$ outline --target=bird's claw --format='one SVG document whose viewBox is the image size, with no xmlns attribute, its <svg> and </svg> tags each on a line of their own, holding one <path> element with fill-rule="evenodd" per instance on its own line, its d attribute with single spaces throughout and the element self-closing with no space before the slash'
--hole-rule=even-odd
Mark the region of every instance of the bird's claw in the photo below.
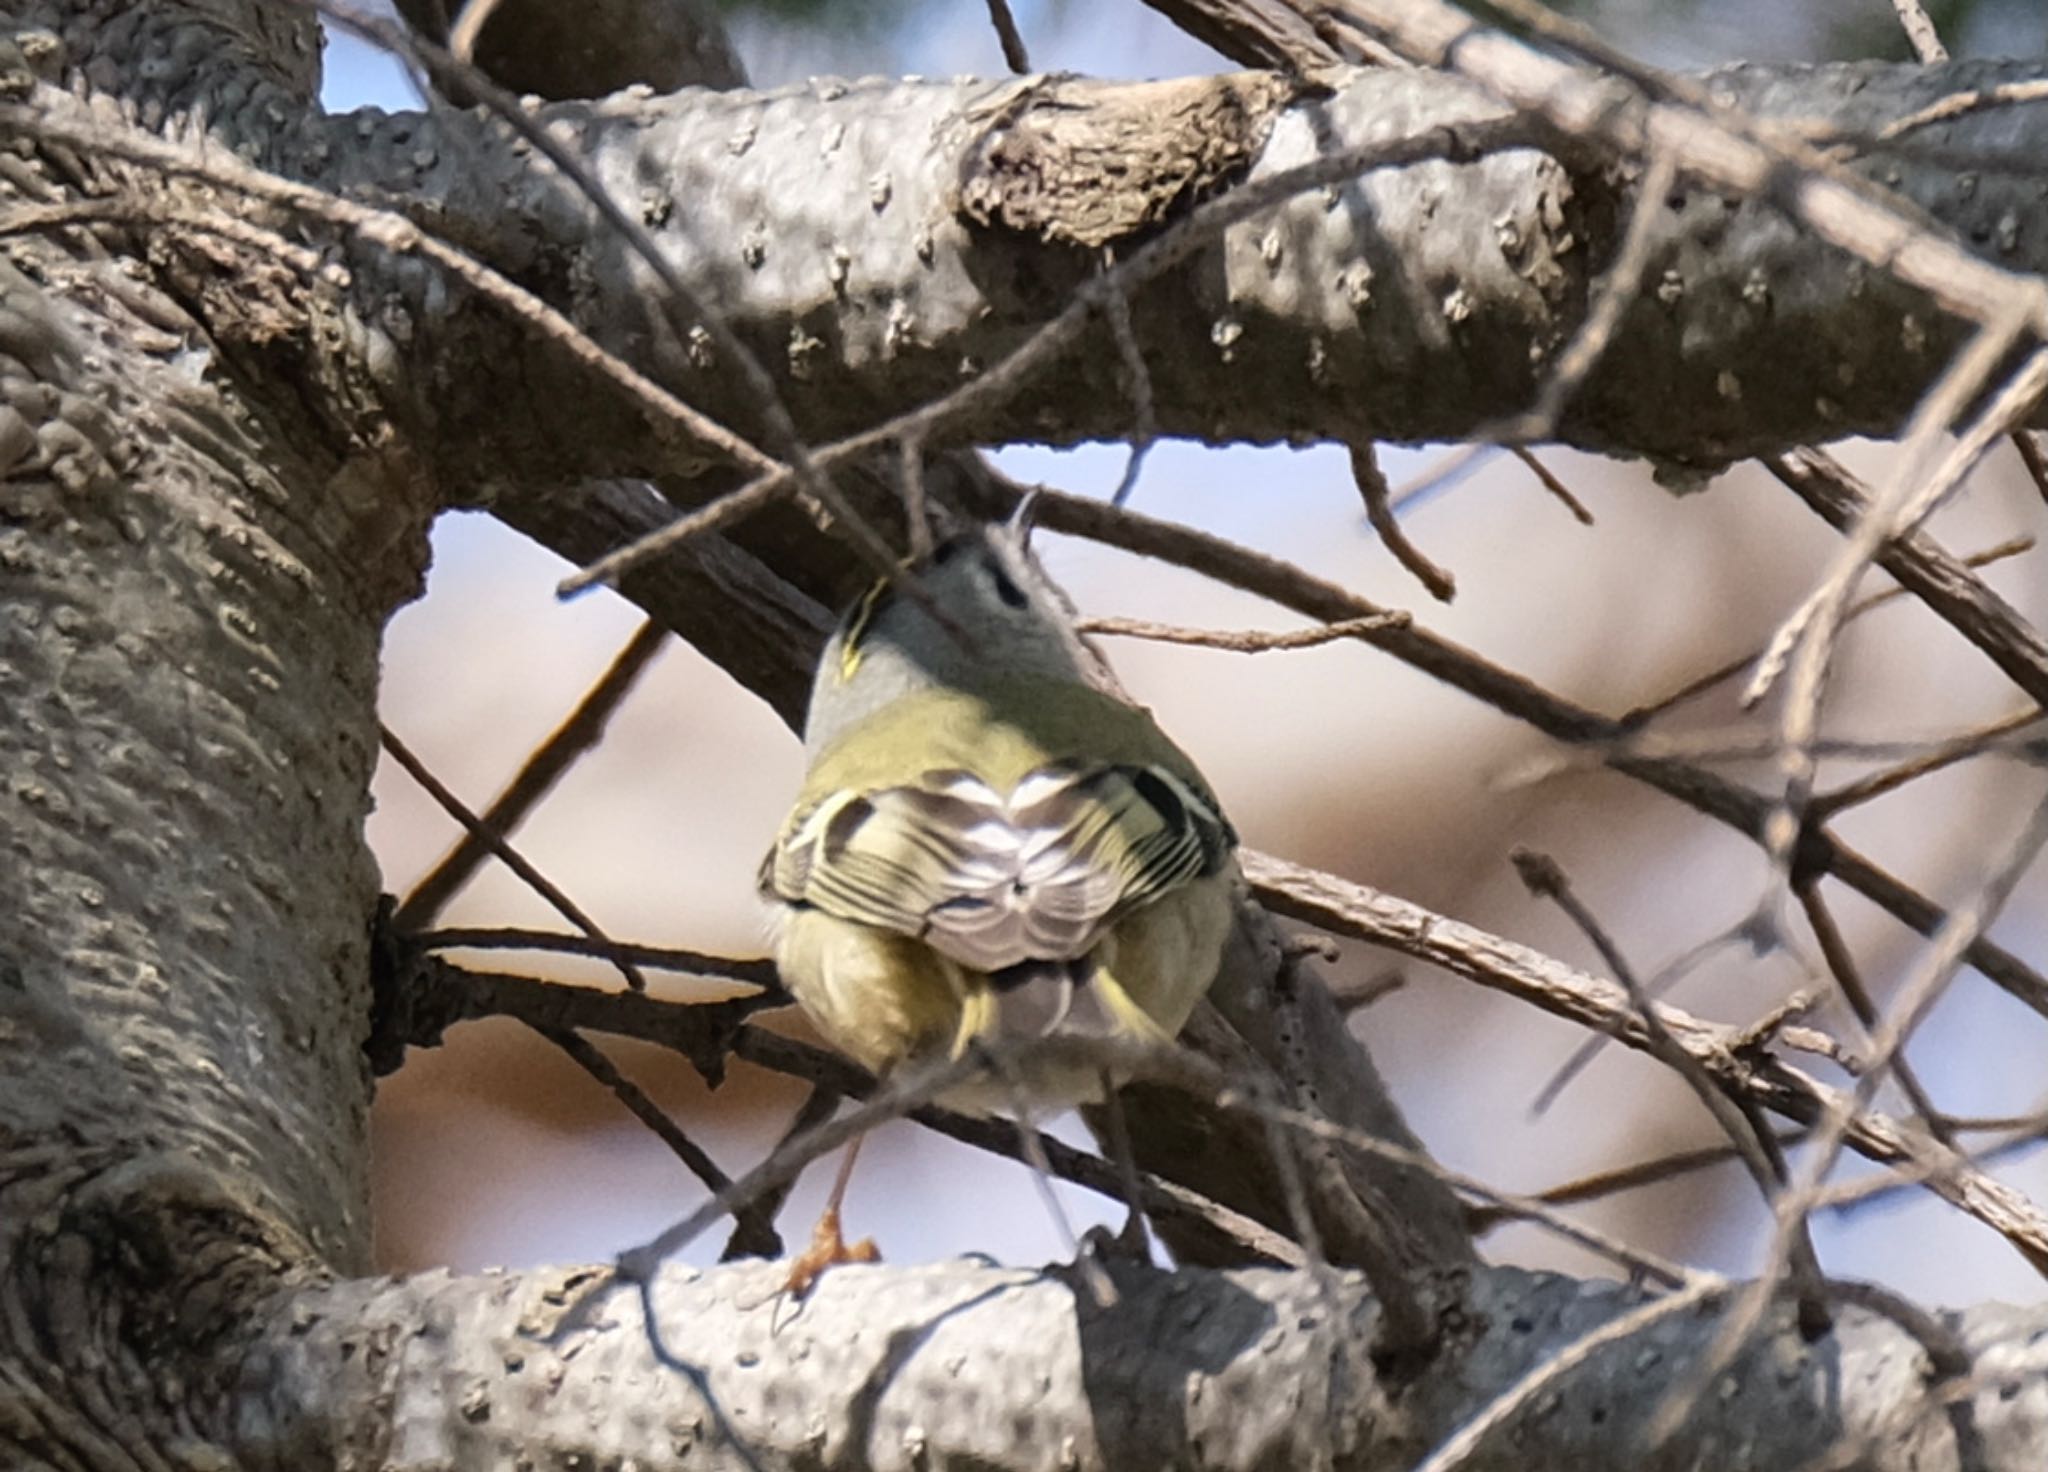
<svg viewBox="0 0 2048 1472">
<path fill-rule="evenodd" d="M 797 1300 L 805 1298 L 822 1275 L 830 1268 L 844 1264 L 873 1264 L 880 1261 L 879 1251 L 872 1238 L 863 1238 L 850 1244 L 844 1239 L 838 1207 L 829 1204 L 817 1221 L 809 1246 L 792 1261 L 783 1290 Z"/>
</svg>

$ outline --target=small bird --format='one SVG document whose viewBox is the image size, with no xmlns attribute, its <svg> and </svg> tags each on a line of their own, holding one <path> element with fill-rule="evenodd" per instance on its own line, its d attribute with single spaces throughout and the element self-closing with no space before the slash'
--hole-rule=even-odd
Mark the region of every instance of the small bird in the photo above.
<svg viewBox="0 0 2048 1472">
<path fill-rule="evenodd" d="M 774 912 L 776 958 L 787 987 L 825 1037 L 876 1075 L 988 1045 L 1066 1034 L 1166 1042 L 1177 1034 L 1217 973 L 1233 921 L 1236 836 L 1195 765 L 1142 710 L 1117 696 L 1105 661 L 1076 630 L 1073 606 L 1030 552 L 1030 501 L 1012 519 L 948 537 L 897 581 L 880 581 L 849 608 L 823 653 L 808 711 L 805 782 L 760 872 L 760 889 Z M 944 1095 L 945 1104 L 981 1114 L 1009 1107 L 1018 1087 L 1031 1105 L 1056 1110 L 1102 1096 L 1101 1072 L 1080 1066 L 977 1079 Z M 873 1261 L 872 1243 L 844 1245 L 837 1215 L 853 1157 L 850 1150 L 813 1243 L 790 1278 L 798 1293 L 832 1261 Z"/>
</svg>

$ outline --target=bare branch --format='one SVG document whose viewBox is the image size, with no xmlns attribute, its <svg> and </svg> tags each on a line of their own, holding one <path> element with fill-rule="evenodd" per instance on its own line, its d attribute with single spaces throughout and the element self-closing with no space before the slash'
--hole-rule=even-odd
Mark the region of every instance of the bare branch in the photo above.
<svg viewBox="0 0 2048 1472">
<path fill-rule="evenodd" d="M 1915 530 L 1882 543 L 1876 554 L 1876 563 L 1981 652 L 2031 698 L 2048 706 L 2048 641 L 2015 609 L 1923 531 Z M 1870 493 L 1862 483 L 1825 452 L 1807 449 L 1768 458 L 1762 463 L 1813 510 L 1840 531 L 1866 522 L 1872 513 Z"/>
<path fill-rule="evenodd" d="M 645 991 L 646 979 L 587 914 L 501 836 L 492 830 L 458 799 L 388 727 L 379 725 L 381 744 L 408 774 L 477 842 L 495 856 L 562 916 L 586 935 L 618 969 L 634 991 Z"/>
<path fill-rule="evenodd" d="M 2044 501 L 2048 501 L 2048 445 L 2044 445 L 2044 438 L 2038 430 L 2025 429 L 2013 433 L 2012 440 L 2029 477 Z"/>
<path fill-rule="evenodd" d="M 1955 908 L 1899 987 L 1889 1014 L 1873 1036 L 1873 1057 L 1851 1091 L 1832 1100 L 1812 1131 L 1798 1172 L 1779 1201 L 1764 1272 L 1739 1295 L 1709 1349 L 1669 1393 L 1652 1426 L 1652 1436 L 1660 1440 L 1676 1430 L 1699 1397 L 1724 1370 L 1762 1320 L 1774 1284 L 1853 1128 L 1857 1112 L 1868 1104 L 1901 1049 L 1955 975 L 1967 945 L 1991 923 L 2048 840 L 2048 800 L 2038 802 L 2024 830 L 1969 903 Z M 2035 1265 L 2048 1274 L 2048 1263 Z"/>
<path fill-rule="evenodd" d="M 511 782 L 478 819 L 482 830 L 508 837 L 573 764 L 602 740 L 607 724 L 661 648 L 668 632 L 651 621 L 642 624 L 604 673 L 552 734 L 531 753 Z M 411 891 L 391 922 L 400 930 L 418 930 L 431 923 L 452 896 L 462 888 L 491 851 L 487 844 L 468 832 Z"/>
<path fill-rule="evenodd" d="M 1947 60 L 1950 54 L 1940 38 L 1934 23 L 1919 0 L 1892 0 L 1893 7 L 1918 59 L 1924 63 L 1935 63 Z"/>
<path fill-rule="evenodd" d="M 1648 1047 L 1647 1029 L 1619 986 L 1582 974 L 1534 951 L 1384 894 L 1262 854 L 1244 851 L 1240 860 L 1260 899 L 1277 914 L 1372 942 L 1513 996 L 1642 1050 Z M 1907 1163 L 1928 1169 L 1928 1189 L 2005 1237 L 2037 1269 L 2048 1273 L 2048 1217 L 2022 1194 L 1989 1176 L 1940 1143 L 1853 1103 L 1853 1096 L 1828 1087 L 1772 1057 L 1744 1047 L 1740 1034 L 1663 1005 L 1659 1012 L 1665 1029 L 1703 1063 L 1720 1085 L 1804 1126 L 1840 1111 L 1850 1121 L 1844 1139 L 1851 1149 L 1881 1163 Z"/>
<path fill-rule="evenodd" d="M 1662 696 L 1632 708 L 1619 719 L 1628 727 L 1640 726 L 1678 706 L 1727 682 L 1762 658 L 1766 647 L 1760 644 L 1748 652 L 1691 679 Z M 1977 569 L 2032 550 L 2037 543 L 2032 536 L 2016 537 L 1963 559 L 1960 568 Z M 1868 612 L 1914 594 L 1914 590 L 1900 585 L 1866 597 L 1846 611 L 1845 622 L 1853 622 Z M 1782 479 L 1793 471 L 1780 471 L 1776 465 L 1766 461 Z M 1881 564 L 1887 555 L 1898 554 L 1880 554 Z"/>
<path fill-rule="evenodd" d="M 1370 601 L 1282 561 L 1195 530 L 1039 487 L 1039 523 L 1189 568 L 1312 618 L 1331 621 L 1378 618 L 1388 612 Z M 1575 745 L 1618 743 L 1627 733 L 1619 722 L 1574 704 L 1418 625 L 1365 629 L 1357 638 L 1561 741 Z M 1608 753 L 1607 764 L 1758 840 L 1772 808 L 1769 799 L 1699 768 L 1662 758 L 1637 756 L 1616 748 Z M 1882 563 L 1903 581 L 1945 594 L 1938 611 L 1961 604 L 1972 610 L 2006 610 L 2007 617 L 1956 619 L 1959 629 L 2001 663 L 2021 646 L 2038 646 L 2039 637 L 1953 559 L 1937 564 L 1918 552 Z M 1801 835 L 1799 861 L 1810 870 L 1832 874 L 1910 927 L 1930 935 L 1943 919 L 1940 907 L 1825 831 L 1814 827 Z M 2010 951 L 1981 938 L 1970 949 L 1971 964 L 2034 1010 L 2048 1017 L 2048 980 Z M 1007 513 L 1015 488 L 985 505 L 990 514 Z M 2048 658 L 2038 666 L 2048 690 Z"/>
<path fill-rule="evenodd" d="M 618 955 L 640 966 L 742 982 L 779 998 L 783 994 L 774 962 L 769 959 L 737 959 L 691 950 L 616 941 L 599 941 L 584 935 L 510 927 L 453 927 L 409 933 L 406 941 L 421 951 L 461 949 L 511 949 L 590 956 L 605 960 Z"/>
<path fill-rule="evenodd" d="M 1590 941 L 1627 994 L 1646 1031 L 1648 1053 L 1677 1072 L 1731 1142 L 1767 1204 L 1774 1202 L 1786 1184 L 1784 1165 L 1759 1118 L 1754 1101 L 1730 1096 L 1700 1061 L 1668 1031 L 1640 980 L 1604 927 L 1572 889 L 1561 867 L 1552 858 L 1521 848 L 1512 855 L 1519 876 L 1533 895 L 1554 901 Z M 1787 1250 L 1792 1279 L 1800 1300 L 1803 1326 L 1816 1335 L 1825 1331 L 1824 1278 L 1809 1234 L 1794 1241 Z"/>
<path fill-rule="evenodd" d="M 1005 63 L 1013 73 L 1024 74 L 1031 70 L 1027 48 L 1006 0 L 987 0 L 991 21 L 997 32 Z"/>
<path fill-rule="evenodd" d="M 1082 619 L 1076 624 L 1079 632 L 1215 649 L 1234 653 L 1256 653 L 1317 647 L 1379 629 L 1407 626 L 1411 617 L 1403 611 L 1392 612 L 1282 632 L 1251 630 L 1207 630 L 1162 624 L 1144 620 L 1102 616 Z"/>
<path fill-rule="evenodd" d="M 728 1190 L 732 1181 L 717 1165 L 648 1094 L 621 1071 L 604 1052 L 574 1030 L 542 1026 L 534 1029 L 564 1052 L 660 1139 L 689 1171 L 713 1193 Z M 774 1225 L 775 1209 L 763 1199 L 758 1199 L 735 1210 L 736 1226 L 727 1256 L 781 1257 L 784 1247 Z"/>
<path fill-rule="evenodd" d="M 1875 772 L 1813 797 L 1811 807 L 1817 821 L 1823 821 L 1838 812 L 1895 791 L 1920 778 L 1981 754 L 2007 748 L 2004 738 L 2044 720 L 2044 713 L 2038 708 L 2028 708 L 1938 744 L 1893 767 Z M 2033 750 L 2034 742 L 2018 748 L 2024 753 Z"/>
<path fill-rule="evenodd" d="M 1439 601 L 1450 602 L 1456 593 L 1453 577 L 1424 555 L 1407 537 L 1396 518 L 1391 505 L 1391 490 L 1369 442 L 1349 446 L 1349 456 L 1354 482 L 1361 495 L 1368 521 L 1392 555 Z"/>
<path fill-rule="evenodd" d="M 1176 26 L 1243 67 L 1307 73 L 1340 63 L 1346 58 L 1317 34 L 1316 28 L 1283 0 L 1145 0 L 1146 4 L 1172 21 Z"/>
<path fill-rule="evenodd" d="M 1528 448 L 1522 445 L 1510 445 L 1507 450 L 1519 461 L 1529 469 L 1546 491 L 1561 502 L 1582 525 L 1593 525 L 1595 520 L 1591 512 L 1567 486 Z"/>
</svg>

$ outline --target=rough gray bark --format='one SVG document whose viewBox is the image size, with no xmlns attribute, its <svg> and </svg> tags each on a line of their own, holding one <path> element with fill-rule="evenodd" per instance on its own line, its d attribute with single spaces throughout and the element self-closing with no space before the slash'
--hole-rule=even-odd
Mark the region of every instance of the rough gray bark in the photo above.
<svg viewBox="0 0 2048 1472">
<path fill-rule="evenodd" d="M 961 1262 L 915 1269 L 837 1269 L 799 1313 L 778 1318 L 754 1304 L 777 1285 L 773 1264 L 666 1273 L 652 1302 L 669 1349 L 701 1370 L 708 1397 L 688 1376 L 649 1365 L 638 1299 L 571 1272 L 512 1274 L 479 1285 L 436 1275 L 298 1294 L 247 1371 L 267 1388 L 246 1401 L 239 1451 L 258 1466 L 349 1465 L 456 1468 L 634 1464 L 644 1468 L 786 1466 L 1231 1469 L 1304 1466 L 1406 1472 L 1492 1397 L 1591 1332 L 1646 1303 L 1630 1289 L 1503 1270 L 1475 1275 L 1450 1335 L 1451 1362 L 1414 1378 L 1380 1375 L 1360 1353 L 1376 1313 L 1354 1274 L 1323 1294 L 1307 1274 L 1266 1271 L 1119 1274 L 1122 1302 L 1102 1312 L 1060 1278 Z M 1644 1472 L 1713 1467 L 1956 1468 L 1951 1424 L 1928 1390 L 1920 1348 L 1888 1322 L 1849 1308 L 1828 1340 L 1802 1344 L 1787 1311 L 1711 1391 L 1697 1421 L 1663 1453 L 1613 1460 L 1655 1413 L 1661 1392 L 1717 1327 L 1713 1312 L 1677 1313 L 1591 1358 L 1578 1376 L 1535 1395 L 1463 1466 L 1473 1472 L 1624 1466 Z M 1988 1472 L 2037 1467 L 2048 1413 L 2040 1314 L 1985 1308 L 1962 1325 L 1988 1372 L 1971 1396 Z M 595 1290 L 601 1309 L 567 1320 Z"/>
<path fill-rule="evenodd" d="M 368 1281 L 363 1167 L 373 870 L 362 844 L 381 624 L 417 587 L 434 513 L 488 500 L 558 546 L 611 526 L 569 487 L 630 474 L 703 495 L 708 456 L 404 250 L 195 181 L 173 188 L 91 130 L 209 136 L 283 173 L 415 209 L 694 403 L 752 432 L 761 417 L 702 341 L 659 324 L 644 271 L 574 192 L 478 115 L 317 117 L 311 20 L 280 4 L 35 2 L 0 13 L 0 80 L 13 108 L 0 211 L 114 201 L 98 218 L 9 227 L 0 291 L 0 1349 L 0 1465 L 30 1469 L 740 1465 L 690 1377 L 658 1364 L 626 1298 L 546 1341 L 593 1273 Z M 827 437 L 912 407 L 996 362 L 1064 303 L 1104 245 L 1125 251 L 1206 194 L 1332 148 L 1495 116 L 1472 89 L 1426 75 L 1360 74 L 1329 97 L 1273 82 L 872 84 L 562 105 L 549 113 L 765 359 L 804 434 Z M 1419 1380 L 1372 1368 L 1359 1286 L 1300 1275 L 1139 1275 L 1107 1316 L 1057 1282 L 959 1264 L 835 1275 L 783 1333 L 759 1268 L 664 1276 L 656 1299 L 669 1348 L 697 1364 L 743 1443 L 773 1465 L 1407 1465 L 1521 1373 L 1628 1302 L 1617 1290 L 1487 1270 L 1454 1273 L 1445 1349 Z M 1140 292 L 1132 307 L 1163 429 L 1222 438 L 1454 436 L 1515 409 L 1575 322 L 1627 206 L 1626 182 L 1527 150 L 1388 173 L 1241 226 Z M 1807 243 L 1766 208 L 1691 197 L 1662 220 L 1677 291 L 1650 293 L 1563 429 L 1577 443 L 1698 461 L 1899 419 L 1956 335 L 1915 298 Z M 1689 1465 L 1721 1455 L 1779 1468 L 1843 1447 L 1869 1467 L 1955 1465 L 1950 1424 L 1899 1332 L 1852 1310 L 1815 1346 L 1775 1329 L 1661 1463 L 1638 1460 L 1622 1436 L 1712 1324 L 1673 1321 L 1539 1399 L 1469 1466 Z M 630 588 L 787 708 L 794 648 L 814 636 L 845 559 L 792 514 L 646 571 Z M 2027 173 L 2041 125 L 2010 109 L 1931 132 L 1975 171 L 1886 155 L 1903 191 L 2016 265 L 2038 266 L 2047 232 Z M 945 430 L 957 442 L 1109 435 L 1128 426 L 1112 354 L 1095 343 Z M 2023 67 L 1732 75 L 1737 99 L 1862 130 L 1946 93 Z M 1993 1467 L 2039 1466 L 2044 1408 L 2029 1316 L 1987 1308 L 1965 1321 L 1993 1373 L 1971 1401 Z M 654 513 L 622 489 L 603 511 L 621 529 Z M 286 237 L 224 231 L 205 211 Z"/>
<path fill-rule="evenodd" d="M 997 363 L 1068 299 L 1105 247 L 1126 252 L 1190 201 L 1174 191 L 1203 177 L 1165 144 L 1130 178 L 1112 176 L 1137 128 L 1202 130 L 1222 112 L 1241 116 L 1251 181 L 1332 152 L 1502 117 L 1473 86 L 1432 73 L 1367 70 L 1329 96 L 1218 79 L 1126 86 L 1092 82 L 820 83 L 784 91 L 562 104 L 549 114 L 761 357 L 807 436 L 827 440 L 921 405 Z M 1583 312 L 1590 283 L 1611 255 L 1629 200 L 1625 182 L 1525 148 L 1460 164 L 1426 163 L 1309 194 L 1227 233 L 1131 301 L 1164 432 L 1219 439 L 1453 439 L 1520 410 Z M 1558 433 L 1580 446 L 1700 463 L 1898 425 L 1958 340 L 1957 328 L 1919 296 L 1797 231 L 1771 207 L 1682 190 L 1661 211 L 1644 294 Z M 729 425 L 753 425 L 756 409 L 717 354 L 654 328 L 647 276 L 573 190 L 532 172 L 492 125 L 440 116 L 335 123 L 327 182 L 428 194 L 442 217 L 524 279 L 575 269 L 565 295 L 582 327 Z M 1899 192 L 2016 270 L 2048 263 L 2027 109 L 1968 115 L 1886 148 L 1868 167 Z M 1962 63 L 1940 68 L 1849 66 L 1797 73 L 1743 67 L 1716 78 L 1730 103 L 1863 136 L 1951 91 L 2035 76 L 2025 63 Z M 593 412 L 587 383 L 535 382 L 530 433 L 510 442 L 494 384 L 450 373 L 448 418 L 491 434 L 469 461 L 496 482 L 589 473 L 674 475 L 675 454 L 605 410 L 606 465 L 563 464 L 550 433 Z M 1127 429 L 1130 407 L 1103 327 L 1083 347 L 948 429 L 957 442 L 1107 437 Z M 503 323 L 463 312 L 421 316 L 425 362 L 511 344 Z"/>
</svg>

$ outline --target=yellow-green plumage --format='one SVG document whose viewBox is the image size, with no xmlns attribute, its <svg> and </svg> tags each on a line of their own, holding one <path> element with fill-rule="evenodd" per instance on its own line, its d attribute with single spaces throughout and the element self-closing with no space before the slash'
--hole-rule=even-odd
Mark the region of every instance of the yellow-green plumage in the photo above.
<svg viewBox="0 0 2048 1472">
<path fill-rule="evenodd" d="M 958 1053 L 974 1037 L 992 1033 L 992 992 L 986 976 L 969 971 L 922 942 L 810 909 L 786 913 L 775 946 L 782 975 L 823 1036 L 863 1066 L 880 1075 L 910 1058 Z M 1216 973 L 1231 922 L 1230 878 L 1218 873 L 1133 911 L 1114 925 L 1096 948 L 1102 963 L 1093 984 L 1102 985 L 1106 975 L 1132 1005 L 1126 1035 L 1162 1042 L 1177 1035 Z M 1040 1069 L 1029 1081 L 1034 1101 L 1050 1108 L 1089 1101 L 1099 1096 L 1099 1077 L 1091 1069 L 1055 1075 Z M 958 1089 L 945 1099 L 950 1106 L 980 1112 L 1008 1107 L 1011 1099 L 998 1080 Z"/>
<path fill-rule="evenodd" d="M 989 531 L 929 578 L 943 604 L 977 620 L 971 655 L 945 638 L 919 645 L 918 612 L 880 590 L 856 604 L 822 666 L 813 703 L 813 736 L 821 740 L 794 806 L 761 871 L 761 890 L 777 907 L 776 956 L 786 983 L 827 1039 L 880 1074 L 915 1058 L 959 1053 L 975 1040 L 1077 1031 L 1165 1041 L 1176 1035 L 1215 975 L 1232 924 L 1233 835 L 1193 763 L 1139 710 L 1091 686 L 1068 660 L 1068 626 L 1029 554 Z M 1025 1081 L 1035 1102 L 1052 1107 L 1096 1096 L 1100 1080 L 1092 1069 L 1057 1078 L 1038 1068 Z M 947 1103 L 975 1109 L 1004 1106 L 1008 1093 L 994 1082 L 949 1094 Z M 869 702 L 842 695 L 865 679 Z"/>
<path fill-rule="evenodd" d="M 1206 788 L 1192 762 L 1161 732 L 1148 713 L 1085 686 L 1035 675 L 997 676 L 975 691 L 940 689 L 911 694 L 892 703 L 822 751 L 807 772 L 795 806 L 800 811 L 832 793 L 916 782 L 927 770 L 952 767 L 973 771 L 993 786 L 1009 789 L 1029 772 L 1052 761 L 1079 758 L 1100 764 L 1161 765 L 1206 794 Z"/>
</svg>

